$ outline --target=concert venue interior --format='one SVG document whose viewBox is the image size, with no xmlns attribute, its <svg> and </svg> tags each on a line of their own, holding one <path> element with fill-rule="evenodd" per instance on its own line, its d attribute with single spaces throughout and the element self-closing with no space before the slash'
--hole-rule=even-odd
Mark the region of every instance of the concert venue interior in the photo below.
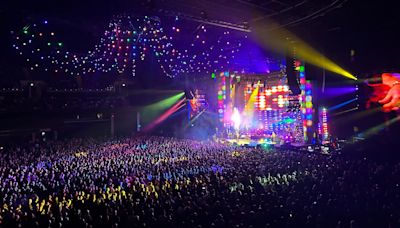
<svg viewBox="0 0 400 228">
<path fill-rule="evenodd" d="M 36 1 L 7 1 L 0 3 L 1 36 L 0 69 L 0 227 L 274 227 L 333 227 L 337 228 L 376 227 L 400 227 L 400 163 L 399 148 L 400 68 L 398 31 L 400 19 L 395 3 L 357 0 L 178 0 L 55 1 L 40 0 Z"/>
</svg>

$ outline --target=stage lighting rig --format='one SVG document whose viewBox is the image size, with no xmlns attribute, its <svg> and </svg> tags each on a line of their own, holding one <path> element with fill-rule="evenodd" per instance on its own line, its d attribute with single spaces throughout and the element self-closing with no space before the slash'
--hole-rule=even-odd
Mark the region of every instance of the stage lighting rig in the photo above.
<svg viewBox="0 0 400 228">
<path fill-rule="evenodd" d="M 250 27 L 247 23 L 243 23 L 237 24 L 224 21 L 218 20 L 209 19 L 208 16 L 205 11 L 201 11 L 201 17 L 199 17 L 191 15 L 173 11 L 164 9 L 159 9 L 158 12 L 162 13 L 165 15 L 175 17 L 179 17 L 179 18 L 191 21 L 199 22 L 205 24 L 212 25 L 217 27 L 221 27 L 250 33 L 251 32 Z"/>
</svg>

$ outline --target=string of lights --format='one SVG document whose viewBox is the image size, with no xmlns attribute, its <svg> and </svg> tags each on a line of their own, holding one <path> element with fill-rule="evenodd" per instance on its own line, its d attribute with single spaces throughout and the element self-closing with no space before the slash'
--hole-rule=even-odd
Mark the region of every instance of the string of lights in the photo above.
<svg viewBox="0 0 400 228">
<path fill-rule="evenodd" d="M 242 46 L 242 40 L 248 38 L 244 33 L 241 39 L 232 38 L 230 31 L 218 31 L 217 37 L 215 31 L 208 32 L 205 25 L 200 25 L 197 30 L 189 35 L 181 31 L 183 26 L 178 17 L 173 20 L 171 29 L 166 29 L 161 26 L 161 19 L 157 17 L 133 17 L 125 16 L 116 16 L 110 21 L 99 42 L 93 49 L 83 53 L 77 53 L 66 49 L 62 38 L 52 30 L 51 22 L 44 20 L 39 23 L 28 24 L 21 30 L 12 32 L 15 41 L 13 47 L 26 61 L 31 71 L 41 69 L 45 71 L 60 72 L 77 76 L 97 72 L 107 73 L 113 71 L 123 74 L 130 71 L 132 76 L 136 76 L 136 66 L 139 61 L 144 61 L 147 55 L 154 55 L 164 74 L 170 77 L 174 77 L 180 74 L 203 73 L 207 74 L 235 67 L 235 56 L 240 50 Z"/>
</svg>

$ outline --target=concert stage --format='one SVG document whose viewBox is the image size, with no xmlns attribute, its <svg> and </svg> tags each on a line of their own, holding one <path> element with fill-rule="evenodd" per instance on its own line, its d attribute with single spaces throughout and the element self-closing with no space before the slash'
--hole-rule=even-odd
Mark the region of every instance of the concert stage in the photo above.
<svg viewBox="0 0 400 228">
<path fill-rule="evenodd" d="M 256 143 L 267 141 L 271 144 L 298 143 L 304 144 L 310 142 L 316 129 L 313 122 L 313 110 L 312 87 L 311 82 L 305 79 L 305 74 L 304 67 L 300 61 L 295 61 L 295 75 L 298 79 L 299 83 L 300 93 L 294 95 L 292 87 L 288 82 L 288 78 L 284 68 L 283 70 L 266 74 L 245 74 L 226 72 L 222 72 L 218 74 L 214 74 L 213 77 L 217 85 L 217 109 L 220 125 L 218 129 L 218 137 L 227 139 L 232 142 L 245 143 L 251 142 Z"/>
</svg>

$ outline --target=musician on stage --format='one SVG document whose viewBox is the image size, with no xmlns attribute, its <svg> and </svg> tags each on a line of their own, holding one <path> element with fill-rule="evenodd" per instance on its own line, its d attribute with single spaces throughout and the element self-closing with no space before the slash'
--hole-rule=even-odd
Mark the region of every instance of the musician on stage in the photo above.
<svg viewBox="0 0 400 228">
<path fill-rule="evenodd" d="M 387 86 L 389 87 L 389 91 L 383 99 L 379 100 L 379 103 L 383 104 L 383 110 L 387 112 L 399 110 L 400 106 L 400 73 L 383 73 L 382 76 L 382 83 Z"/>
</svg>

